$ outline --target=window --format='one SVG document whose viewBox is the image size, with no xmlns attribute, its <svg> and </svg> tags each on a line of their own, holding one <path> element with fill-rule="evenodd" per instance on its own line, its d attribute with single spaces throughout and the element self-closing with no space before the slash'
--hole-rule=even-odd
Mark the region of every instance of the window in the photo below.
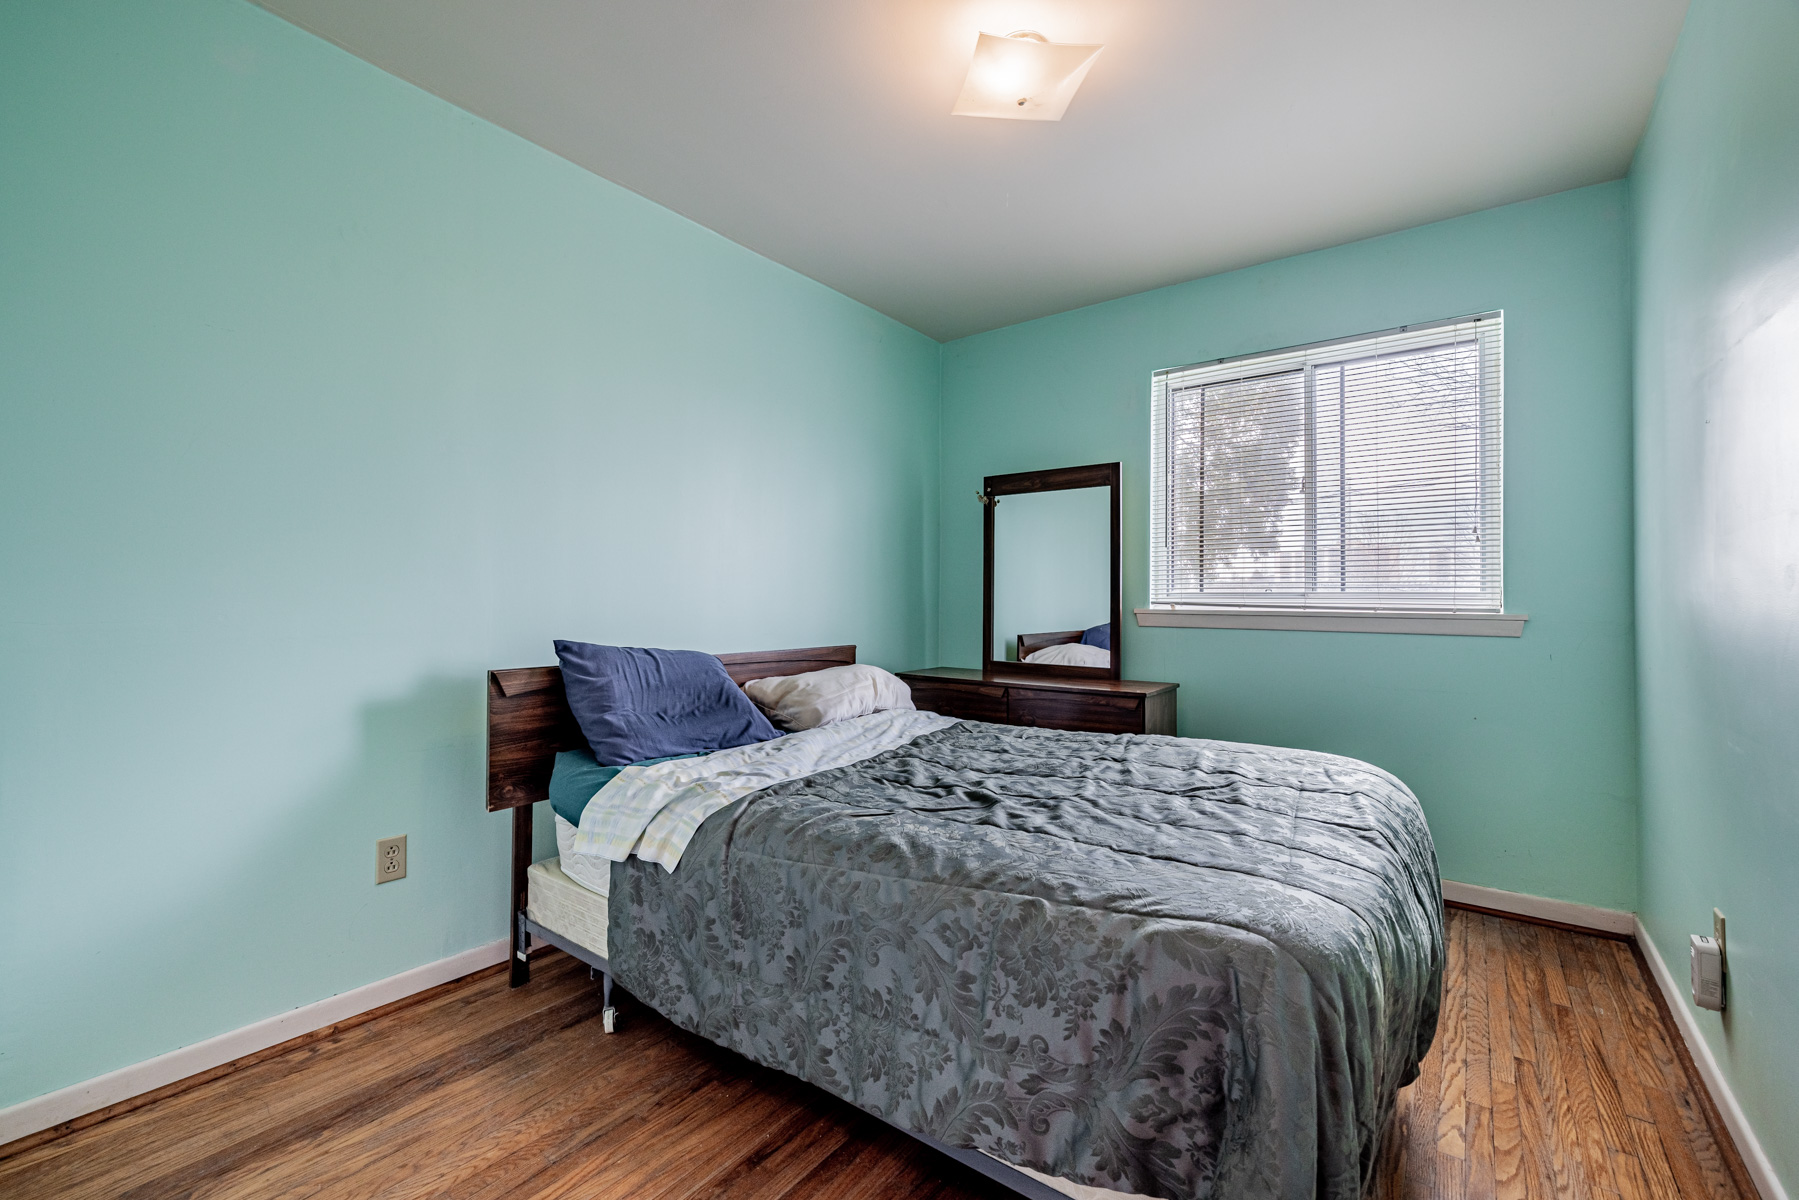
<svg viewBox="0 0 1799 1200">
<path fill-rule="evenodd" d="M 1160 372 L 1153 376 L 1151 609 L 1138 613 L 1143 624 L 1215 623 L 1142 620 L 1155 611 L 1426 615 L 1490 615 L 1502 613 L 1502 314 L 1491 314 Z M 1501 632 L 1473 626 L 1456 632 Z M 1301 627 L 1375 627 L 1325 624 Z"/>
</svg>

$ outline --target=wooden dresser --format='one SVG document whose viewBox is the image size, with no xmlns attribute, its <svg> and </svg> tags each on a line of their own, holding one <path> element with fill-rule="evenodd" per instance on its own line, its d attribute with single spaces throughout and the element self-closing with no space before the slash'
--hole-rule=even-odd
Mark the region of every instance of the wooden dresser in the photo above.
<svg viewBox="0 0 1799 1200">
<path fill-rule="evenodd" d="M 911 689 L 916 708 L 961 718 L 1026 726 L 1107 733 L 1176 734 L 1176 683 L 1082 678 L 958 668 L 941 667 L 898 673 Z"/>
</svg>

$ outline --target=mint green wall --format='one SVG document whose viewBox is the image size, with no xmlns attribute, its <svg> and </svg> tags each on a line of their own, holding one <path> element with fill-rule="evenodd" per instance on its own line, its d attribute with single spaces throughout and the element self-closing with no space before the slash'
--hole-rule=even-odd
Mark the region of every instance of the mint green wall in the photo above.
<svg viewBox="0 0 1799 1200">
<path fill-rule="evenodd" d="M 1636 904 L 1636 759 L 1631 600 L 1628 254 L 1624 186 L 1610 183 L 1180 285 L 956 341 L 944 349 L 941 642 L 946 663 L 978 662 L 981 520 L 973 495 L 985 474 L 1121 459 L 1125 465 L 1125 673 L 1178 682 L 1182 734 L 1307 747 L 1361 757 L 1394 771 L 1416 791 L 1428 815 L 1447 878 L 1628 910 Z M 1138 628 L 1127 609 L 1146 603 L 1149 385 L 1153 369 L 1493 309 L 1507 310 L 1506 606 L 1532 615 L 1522 639 Z"/>
<path fill-rule="evenodd" d="M 43 2 L 0 6 L 0 679 L 0 1106 L 29 1097 L 503 936 L 508 819 L 482 812 L 484 668 L 546 662 L 555 635 L 723 650 L 856 641 L 866 660 L 900 669 L 929 661 L 933 640 L 937 346 L 922 336 L 403 83 L 260 10 L 234 0 Z M 409 834 L 410 878 L 374 887 L 374 840 Z"/>
<path fill-rule="evenodd" d="M 1646 926 L 1676 976 L 1685 977 L 1688 933 L 1709 933 L 1714 905 L 1728 915 L 1730 1011 L 1724 1016 L 1694 1011 L 1786 1188 L 1799 1186 L 1799 657 L 1799 65 L 1799 7 L 1790 0 L 1694 0 L 1630 179 L 1637 234 L 1637 581 L 1643 776 L 1642 907 Z"/>
</svg>

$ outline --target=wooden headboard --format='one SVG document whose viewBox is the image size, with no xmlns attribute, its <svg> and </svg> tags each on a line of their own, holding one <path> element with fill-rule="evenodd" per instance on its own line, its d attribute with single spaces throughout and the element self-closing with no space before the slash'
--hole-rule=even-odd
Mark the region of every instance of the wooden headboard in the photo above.
<svg viewBox="0 0 1799 1200">
<path fill-rule="evenodd" d="M 486 808 L 489 812 L 524 806 L 546 799 L 556 752 L 583 748 L 587 744 L 568 706 L 559 666 L 493 670 L 488 673 Z M 717 655 L 738 686 L 767 676 L 796 674 L 855 663 L 856 646 L 847 645 Z"/>
<path fill-rule="evenodd" d="M 1018 634 L 1016 638 L 1017 660 L 1022 662 L 1031 654 L 1054 645 L 1079 643 L 1084 634 L 1084 630 L 1074 630 L 1048 633 L 1030 634 Z"/>
</svg>

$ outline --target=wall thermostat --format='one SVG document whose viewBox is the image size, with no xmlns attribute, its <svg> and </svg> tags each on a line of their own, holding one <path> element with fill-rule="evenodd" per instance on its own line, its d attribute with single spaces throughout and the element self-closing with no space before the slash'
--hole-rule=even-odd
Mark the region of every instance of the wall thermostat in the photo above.
<svg viewBox="0 0 1799 1200">
<path fill-rule="evenodd" d="M 1714 938 L 1692 934 L 1691 939 L 1691 987 L 1693 1001 L 1698 1007 L 1719 1012 L 1724 1011 L 1724 977 L 1722 948 Z"/>
</svg>

